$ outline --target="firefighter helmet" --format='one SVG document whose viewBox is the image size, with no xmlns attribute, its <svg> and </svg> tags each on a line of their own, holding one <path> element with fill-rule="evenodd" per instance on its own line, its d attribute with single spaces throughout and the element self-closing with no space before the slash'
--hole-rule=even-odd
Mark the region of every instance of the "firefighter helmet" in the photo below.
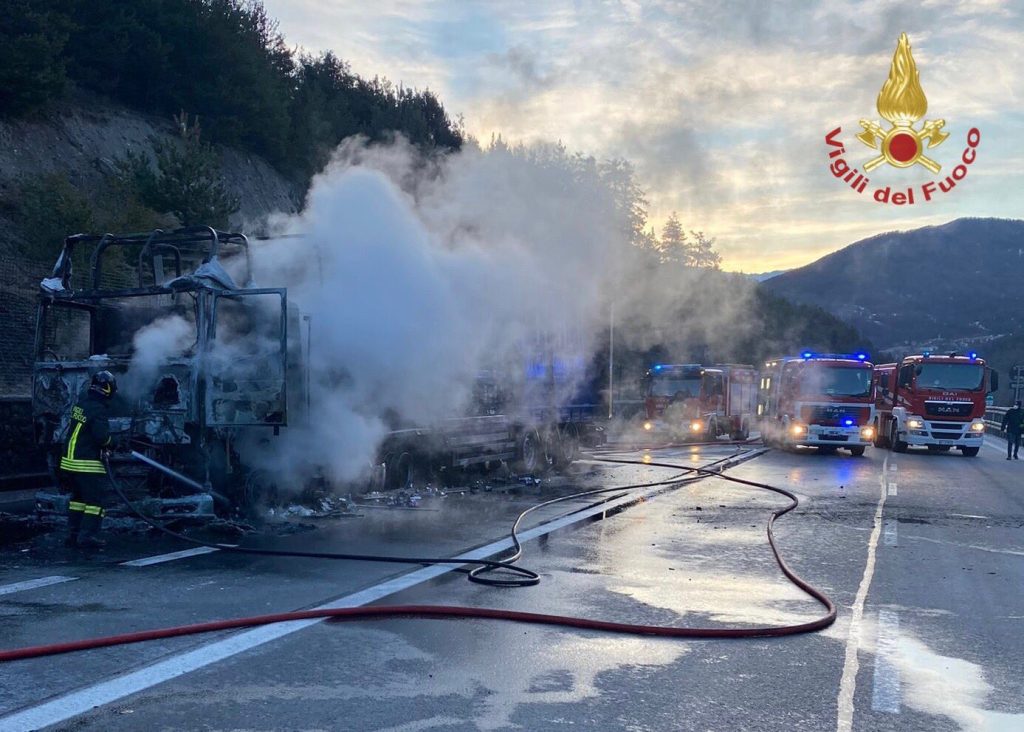
<svg viewBox="0 0 1024 732">
<path fill-rule="evenodd" d="M 94 374 L 91 379 L 90 390 L 95 392 L 100 395 L 108 398 L 112 397 L 117 390 L 117 382 L 115 377 L 110 371 L 104 370 Z"/>
</svg>

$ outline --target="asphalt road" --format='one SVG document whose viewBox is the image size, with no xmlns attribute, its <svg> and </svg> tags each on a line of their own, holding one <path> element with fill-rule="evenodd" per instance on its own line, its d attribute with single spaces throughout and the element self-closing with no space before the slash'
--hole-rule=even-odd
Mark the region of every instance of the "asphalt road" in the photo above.
<svg viewBox="0 0 1024 732">
<path fill-rule="evenodd" d="M 637 638 L 474 620 L 399 620 L 283 626 L 118 648 L 0 665 L 0 730 L 30 728 L 32 719 L 46 719 L 58 730 L 559 730 L 973 730 L 999 732 L 1024 729 L 1024 682 L 1019 671 L 1024 650 L 1024 464 L 1006 461 L 993 446 L 976 458 L 869 450 L 864 458 L 770 452 L 730 469 L 729 474 L 791 488 L 803 503 L 775 526 L 781 550 L 795 570 L 831 595 L 841 610 L 837 623 L 822 633 L 774 639 L 686 641 Z M 38 548 L 0 557 L 1 646 L 11 647 L 317 605 L 327 601 L 474 605 L 662 624 L 742 626 L 798 622 L 819 616 L 822 608 L 790 585 L 776 568 L 763 533 L 768 514 L 783 498 L 708 478 L 527 544 L 524 564 L 543 574 L 538 587 L 508 590 L 471 585 L 462 575 L 389 565 L 254 558 L 215 553 L 130 568 L 118 562 L 182 549 L 170 542 L 121 541 L 91 561 Z M 264 543 L 301 548 L 453 554 L 503 537 L 510 517 L 536 497 L 488 494 L 451 501 L 436 512 L 379 512 Z M 665 468 L 582 466 L 576 486 L 612 485 L 671 475 Z M 711 461 L 732 451 L 720 447 L 653 455 L 655 459 Z M 75 577 L 44 586 L 24 585 L 48 577 Z M 537 518 L 545 521 L 570 510 L 565 505 Z"/>
</svg>

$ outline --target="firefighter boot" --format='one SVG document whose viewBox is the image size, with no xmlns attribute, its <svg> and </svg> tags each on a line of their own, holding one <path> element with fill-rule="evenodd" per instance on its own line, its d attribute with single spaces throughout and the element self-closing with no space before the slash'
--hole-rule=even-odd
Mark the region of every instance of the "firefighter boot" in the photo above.
<svg viewBox="0 0 1024 732">
<path fill-rule="evenodd" d="M 78 546 L 79 535 L 84 515 L 82 511 L 71 509 L 68 514 L 67 523 L 67 535 L 64 541 L 64 546 L 68 548 L 74 548 Z"/>
<path fill-rule="evenodd" d="M 101 549 L 106 546 L 106 542 L 98 537 L 102 521 L 102 514 L 98 513 L 86 513 L 82 519 L 80 532 L 78 537 L 77 546 L 84 549 Z"/>
</svg>

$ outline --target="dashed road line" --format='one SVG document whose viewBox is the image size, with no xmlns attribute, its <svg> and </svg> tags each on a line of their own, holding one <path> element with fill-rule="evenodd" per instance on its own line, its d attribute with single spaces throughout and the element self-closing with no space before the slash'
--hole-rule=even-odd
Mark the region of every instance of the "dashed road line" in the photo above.
<svg viewBox="0 0 1024 732">
<path fill-rule="evenodd" d="M 0 717 L 0 732 L 39 728 L 58 724 L 102 706 L 284 637 L 322 622 L 322 618 L 279 623 L 240 632 L 139 668 Z M 413 587 L 453 571 L 457 565 L 432 565 L 398 576 L 360 591 L 318 606 L 314 609 L 356 607 L 368 604 Z M 523 543 L 585 521 L 591 517 L 620 506 L 624 506 L 668 492 L 670 488 L 656 487 L 570 513 L 520 533 L 519 538 Z M 459 555 L 457 559 L 467 561 L 493 556 L 512 547 L 511 539 L 505 538 Z M 722 468 L 734 466 L 760 456 L 767 450 L 756 450 L 737 456 Z"/>
<path fill-rule="evenodd" d="M 852 608 L 842 673 L 837 703 L 837 732 L 851 732 L 854 712 L 854 698 L 859 662 L 858 656 L 864 607 L 875 569 L 877 547 L 883 526 L 882 517 L 887 494 L 885 472 L 895 470 L 895 465 L 888 465 L 890 456 L 886 456 L 880 481 L 880 497 L 873 517 L 873 529 L 869 539 L 866 566 Z"/>
<path fill-rule="evenodd" d="M 884 524 L 884 544 L 887 546 L 898 546 L 898 521 L 895 517 L 891 519 L 887 519 Z"/>
<path fill-rule="evenodd" d="M 120 566 L 136 567 L 141 567 L 164 563 L 195 556 L 217 552 L 221 550 L 211 547 L 195 547 L 195 548 L 144 558 L 122 562 L 121 561 Z"/>
<path fill-rule="evenodd" d="M 898 613 L 891 610 L 880 610 L 878 618 L 878 628 L 876 646 L 872 696 L 872 709 L 877 712 L 899 714 L 901 706 L 901 686 L 899 666 L 896 661 L 898 651 L 899 623 Z"/>
<path fill-rule="evenodd" d="M 898 484 L 895 482 L 889 482 L 887 486 L 887 492 L 889 496 L 898 496 Z"/>
<path fill-rule="evenodd" d="M 0 586 L 0 596 L 54 585 L 79 579 L 75 577 L 59 576 L 49 576 L 37 579 L 31 580 Z"/>
</svg>

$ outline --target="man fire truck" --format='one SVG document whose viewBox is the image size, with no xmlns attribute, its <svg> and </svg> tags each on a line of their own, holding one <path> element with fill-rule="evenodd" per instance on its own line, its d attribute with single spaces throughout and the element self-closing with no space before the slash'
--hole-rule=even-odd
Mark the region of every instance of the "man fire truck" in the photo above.
<svg viewBox="0 0 1024 732">
<path fill-rule="evenodd" d="M 726 364 L 704 367 L 698 364 L 659 364 L 652 367 L 645 376 L 645 415 L 644 430 L 648 433 L 665 432 L 676 438 L 714 440 L 725 433 L 735 440 L 744 440 L 748 438 L 757 397 L 756 372 L 751 365 Z"/>
<path fill-rule="evenodd" d="M 872 365 L 864 353 L 848 355 L 803 353 L 799 356 L 770 359 L 761 373 L 759 403 L 757 408 L 762 437 L 766 444 L 782 447 L 815 446 L 822 452 L 834 452 L 840 447 L 849 450 L 853 456 L 862 456 L 874 437 L 874 405 L 872 399 Z"/>
<path fill-rule="evenodd" d="M 875 445 L 881 447 L 887 445 L 895 452 L 905 452 L 910 445 L 924 445 L 932 452 L 945 452 L 956 446 L 966 457 L 976 456 L 980 451 L 985 431 L 984 418 L 987 394 L 998 389 L 998 374 L 973 352 L 963 356 L 954 352 L 947 355 L 932 355 L 928 353 L 904 357 L 900 362 L 876 366 L 874 380 L 877 416 Z"/>
</svg>

